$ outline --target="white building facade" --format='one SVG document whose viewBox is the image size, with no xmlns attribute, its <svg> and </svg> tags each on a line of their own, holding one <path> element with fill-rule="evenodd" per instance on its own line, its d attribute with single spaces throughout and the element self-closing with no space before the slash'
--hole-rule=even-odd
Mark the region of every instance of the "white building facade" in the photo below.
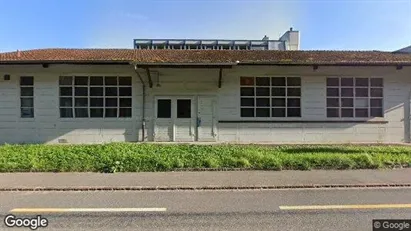
<svg viewBox="0 0 411 231">
<path fill-rule="evenodd" d="M 148 64 L 106 63 L 91 61 L 79 63 L 65 63 L 51 62 L 47 64 L 4 61 L 0 66 L 0 143 L 97 143 L 123 141 L 136 142 L 148 141 L 167 142 L 219 142 L 242 143 L 355 143 L 362 142 L 401 143 L 410 142 L 411 62 L 398 64 L 326 65 L 254 64 L 236 63 L 190 64 L 152 63 Z"/>
</svg>

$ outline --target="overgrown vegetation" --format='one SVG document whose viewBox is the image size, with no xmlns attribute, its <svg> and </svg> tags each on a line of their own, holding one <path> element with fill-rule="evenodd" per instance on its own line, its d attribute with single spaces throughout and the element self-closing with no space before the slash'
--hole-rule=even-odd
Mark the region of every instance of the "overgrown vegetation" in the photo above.
<svg viewBox="0 0 411 231">
<path fill-rule="evenodd" d="M 113 143 L 101 145 L 6 145 L 0 146 L 0 172 L 131 172 L 154 171 L 170 171 L 179 169 L 218 168 L 243 168 L 259 170 L 286 170 L 333 169 L 366 169 L 387 168 L 395 166 L 411 166 L 411 146 L 391 146 L 385 145 L 375 146 L 355 145 L 296 145 L 280 146 L 248 145 L 221 145 L 149 144 Z"/>
</svg>

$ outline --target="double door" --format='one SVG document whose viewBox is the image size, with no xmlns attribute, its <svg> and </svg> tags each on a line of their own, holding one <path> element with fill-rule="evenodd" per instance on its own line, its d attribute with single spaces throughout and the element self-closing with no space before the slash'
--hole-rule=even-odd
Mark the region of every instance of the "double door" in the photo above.
<svg viewBox="0 0 411 231">
<path fill-rule="evenodd" d="M 205 141 L 216 141 L 217 130 L 215 114 L 215 98 L 211 96 L 159 96 L 155 98 L 155 113 L 154 132 L 153 136 L 155 141 L 169 141 L 182 142 Z"/>
</svg>

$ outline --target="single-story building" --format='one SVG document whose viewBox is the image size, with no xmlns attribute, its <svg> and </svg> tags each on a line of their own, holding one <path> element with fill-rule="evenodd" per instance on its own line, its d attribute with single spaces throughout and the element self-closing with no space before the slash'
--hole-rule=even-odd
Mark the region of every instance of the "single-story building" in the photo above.
<svg viewBox="0 0 411 231">
<path fill-rule="evenodd" d="M 257 143 L 286 143 L 411 142 L 410 128 L 411 54 L 370 51 L 266 51 L 240 50 L 145 50 L 123 49 L 41 49 L 0 53 L 0 143 L 96 143 L 117 141 L 226 142 Z"/>
</svg>

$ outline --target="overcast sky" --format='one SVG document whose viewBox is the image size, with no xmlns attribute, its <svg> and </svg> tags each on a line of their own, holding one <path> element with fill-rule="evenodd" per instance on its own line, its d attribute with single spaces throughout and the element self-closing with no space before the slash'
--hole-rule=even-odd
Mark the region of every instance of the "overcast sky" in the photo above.
<svg viewBox="0 0 411 231">
<path fill-rule="evenodd" d="M 308 0 L 288 1 L 267 0 L 263 1 L 254 0 L 165 0 L 161 1 L 123 0 L 0 0 L 0 51 L 9 51 L 39 48 L 133 48 L 133 38 L 181 38 L 260 39 L 265 35 L 277 40 L 290 27 L 300 31 L 301 49 L 310 50 L 394 50 L 411 45 L 411 0 L 322 0 L 312 1 Z"/>
</svg>

